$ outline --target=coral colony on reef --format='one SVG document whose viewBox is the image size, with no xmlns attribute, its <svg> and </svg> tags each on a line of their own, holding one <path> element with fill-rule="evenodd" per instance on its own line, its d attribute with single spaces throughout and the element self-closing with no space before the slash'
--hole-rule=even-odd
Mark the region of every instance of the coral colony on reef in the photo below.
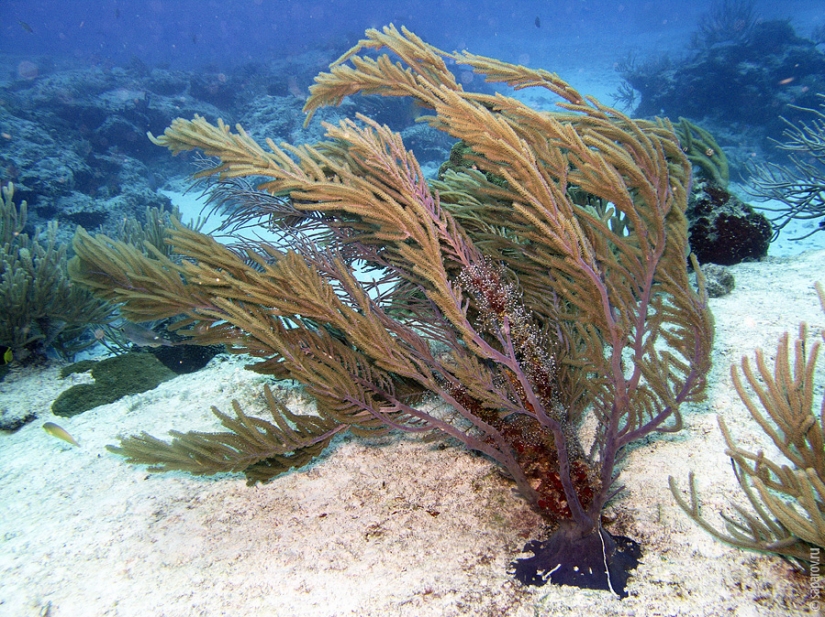
<svg viewBox="0 0 825 617">
<path fill-rule="evenodd" d="M 112 319 L 112 308 L 95 298 L 83 287 L 71 284 L 66 270 L 68 246 L 57 241 L 57 222 L 50 222 L 44 234 L 36 233 L 31 237 L 26 233 L 27 203 L 24 199 L 18 206 L 13 201 L 16 186 L 9 182 L 2 190 L 0 197 L 0 304 L 3 308 L 0 318 L 0 346 L 8 350 L 9 360 L 31 361 L 37 358 L 44 358 L 49 348 L 68 355 L 82 346 L 80 339 L 90 324 L 106 323 Z"/>
<path fill-rule="evenodd" d="M 366 435 L 395 429 L 455 440 L 499 463 L 523 496 L 553 527 L 550 537 L 527 545 L 535 556 L 513 563 L 514 576 L 528 584 L 556 583 L 611 590 L 621 596 L 641 550 L 633 540 L 612 535 L 602 527 L 601 511 L 622 490 L 617 467 L 628 445 L 654 432 L 680 430 L 680 404 L 702 398 L 714 331 L 700 275 L 698 291 L 689 285 L 686 211 L 691 167 L 669 122 L 635 120 L 578 93 L 556 75 L 466 53 L 448 54 L 393 26 L 373 31 L 317 78 L 304 109 L 311 113 L 356 94 L 412 97 L 426 111 L 421 120 L 461 141 L 461 161 L 429 184 L 398 134 L 365 116 L 325 125 L 327 139 L 313 145 L 260 147 L 244 131 L 202 119 L 177 119 L 155 142 L 177 152 L 198 149 L 220 161 L 200 175 L 254 179 L 258 189 L 280 199 L 259 199 L 242 211 L 248 223 L 258 205 L 260 224 L 279 234 L 287 244 L 245 243 L 230 248 L 195 230 L 179 226 L 170 233 L 170 255 L 79 231 L 70 274 L 137 322 L 180 316 L 175 330 L 201 346 L 219 343 L 259 359 L 251 370 L 301 383 L 317 402 L 317 417 L 291 413 L 266 389 L 272 419 L 249 416 L 236 403 L 233 414 L 217 413 L 227 432 L 175 434 L 169 443 L 145 434 L 125 438 L 114 451 L 156 470 L 180 469 L 200 474 L 242 470 L 253 484 L 307 463 L 344 430 Z M 446 66 L 447 59 L 512 88 L 543 87 L 563 99 L 558 113 L 539 112 L 508 96 L 466 92 Z M 594 428 L 585 442 L 583 422 Z"/>
<path fill-rule="evenodd" d="M 761 449 L 756 454 L 738 445 L 723 420 L 719 420 L 736 476 L 751 508 L 734 503 L 737 517 L 724 516 L 726 531 L 717 530 L 701 513 L 693 474 L 689 476 L 690 492 L 688 501 L 679 493 L 675 480 L 670 478 L 671 490 L 678 504 L 704 529 L 717 538 L 738 547 L 781 555 L 803 571 L 815 576 L 821 550 L 825 545 L 825 397 L 820 405 L 820 416 L 816 416 L 814 392 L 819 386 L 814 377 L 825 330 L 821 330 L 810 337 L 807 325 L 803 323 L 792 345 L 787 332 L 779 341 L 772 370 L 762 350 L 756 350 L 754 367 L 746 356 L 742 359 L 741 372 L 745 378 L 744 383 L 737 366 L 731 366 L 731 376 L 738 394 L 753 418 L 782 455 L 782 460 L 768 458 Z M 821 307 L 825 312 L 825 289 L 817 282 L 816 287 Z"/>
</svg>

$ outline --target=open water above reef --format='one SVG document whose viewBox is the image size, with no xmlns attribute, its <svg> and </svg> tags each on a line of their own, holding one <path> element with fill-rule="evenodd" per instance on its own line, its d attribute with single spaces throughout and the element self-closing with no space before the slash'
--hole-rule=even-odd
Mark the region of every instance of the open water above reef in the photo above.
<svg viewBox="0 0 825 617">
<path fill-rule="evenodd" d="M 190 174 L 194 168 L 186 157 L 173 158 L 147 141 L 146 131 L 158 134 L 176 117 L 197 114 L 241 123 L 254 137 L 302 143 L 322 137 L 318 120 L 305 130 L 301 106 L 314 76 L 359 39 L 365 28 L 392 22 L 405 25 L 431 43 L 448 50 L 465 50 L 556 72 L 582 92 L 631 113 L 637 108 L 674 119 L 686 115 L 712 132 L 731 162 L 733 182 L 747 189 L 750 165 L 766 160 L 787 161 L 771 139 L 782 139 L 782 117 L 805 120 L 792 105 L 817 106 L 816 93 L 825 90 L 825 10 L 820 2 L 610 2 L 606 0 L 568 0 L 556 3 L 524 2 L 506 6 L 496 2 L 282 2 L 262 0 L 235 3 L 138 1 L 23 2 L 10 0 L 0 6 L 3 27 L 0 42 L 0 182 L 15 181 L 18 198 L 29 202 L 31 228 L 58 219 L 66 239 L 76 224 L 112 231 L 118 220 L 168 202 L 156 190 Z M 404 132 L 406 142 L 433 173 L 446 156 L 450 142 L 413 124 L 421 110 L 406 102 L 357 100 L 357 109 Z M 748 56 L 741 33 L 777 22 L 788 23 L 791 34 L 773 36 L 780 48 Z M 800 244 L 788 244 L 786 232 L 771 253 L 782 254 L 823 245 L 817 235 Z M 543 90 L 528 90 L 517 94 L 537 108 L 552 109 L 556 101 Z M 673 89 L 671 97 L 654 101 L 640 76 L 661 80 L 660 65 L 669 76 L 651 92 Z M 467 88 L 490 89 L 471 73 L 456 67 L 457 76 Z M 720 56 L 728 72 L 713 70 L 720 49 L 741 49 L 739 55 Z M 677 67 L 694 72 L 679 81 Z M 756 122 L 752 110 L 765 109 Z M 337 118 L 334 110 L 318 119 Z"/>
</svg>

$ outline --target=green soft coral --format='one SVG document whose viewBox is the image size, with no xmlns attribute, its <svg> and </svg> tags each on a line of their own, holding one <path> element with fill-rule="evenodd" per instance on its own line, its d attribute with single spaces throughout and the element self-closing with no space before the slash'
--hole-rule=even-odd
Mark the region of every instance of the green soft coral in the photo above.
<svg viewBox="0 0 825 617">
<path fill-rule="evenodd" d="M 14 359 L 23 360 L 34 354 L 42 354 L 48 346 L 70 355 L 79 338 L 90 324 L 106 323 L 111 318 L 111 307 L 93 296 L 88 290 L 71 282 L 67 273 L 67 246 L 57 243 L 57 223 L 51 222 L 44 233 L 31 238 L 25 232 L 27 205 L 24 200 L 18 207 L 13 201 L 14 186 L 10 183 L 3 188 L 0 203 L 0 306 L 5 307 L 0 314 L 0 345 L 11 348 Z"/>
</svg>

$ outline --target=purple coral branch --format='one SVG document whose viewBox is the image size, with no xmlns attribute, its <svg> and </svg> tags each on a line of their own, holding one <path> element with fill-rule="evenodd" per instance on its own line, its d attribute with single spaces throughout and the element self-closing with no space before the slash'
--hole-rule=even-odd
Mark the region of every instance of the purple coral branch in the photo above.
<svg viewBox="0 0 825 617">
<path fill-rule="evenodd" d="M 589 528 L 593 523 L 593 519 L 585 512 L 572 481 L 570 474 L 570 463 L 567 448 L 567 441 L 560 422 L 549 416 L 545 408 L 536 395 L 532 385 L 517 361 L 510 331 L 509 319 L 505 316 L 502 328 L 503 336 L 508 358 L 512 360 L 510 368 L 516 376 L 528 400 L 534 411 L 534 415 L 539 422 L 552 432 L 559 466 L 559 476 L 574 522 L 583 528 Z"/>
<path fill-rule="evenodd" d="M 502 465 L 512 476 L 524 498 L 534 506 L 538 500 L 538 495 L 528 480 L 512 452 L 511 446 L 500 432 L 461 405 L 449 392 L 442 388 L 435 389 L 437 394 L 477 428 L 494 442 L 494 446 L 443 420 L 400 401 L 390 393 L 357 376 L 352 376 L 357 382 L 393 404 L 386 412 L 376 412 L 372 407 L 353 397 L 345 397 L 346 401 L 359 406 L 390 427 L 409 432 L 423 432 L 436 429 L 459 440 L 469 448 L 484 453 Z M 391 420 L 390 413 L 402 412 L 426 422 L 426 428 L 413 427 Z"/>
</svg>

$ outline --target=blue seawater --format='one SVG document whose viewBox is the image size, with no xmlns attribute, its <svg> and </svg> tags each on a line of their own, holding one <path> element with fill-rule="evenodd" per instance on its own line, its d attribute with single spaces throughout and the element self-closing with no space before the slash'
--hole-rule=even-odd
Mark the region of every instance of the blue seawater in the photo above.
<svg viewBox="0 0 825 617">
<path fill-rule="evenodd" d="M 333 0 L 0 0 L 0 111 L 0 183 L 16 182 L 19 198 L 29 201 L 31 227 L 57 219 L 68 235 L 76 224 L 112 231 L 113 221 L 161 204 L 166 197 L 152 195 L 192 171 L 149 143 L 145 132 L 160 133 L 173 117 L 198 114 L 244 124 L 256 137 L 299 142 L 320 138 L 320 129 L 301 131 L 301 104 L 315 75 L 360 39 L 366 29 L 391 23 L 406 27 L 440 49 L 468 51 L 555 72 L 581 91 L 636 117 L 687 117 L 711 131 L 730 162 L 732 188 L 752 203 L 757 198 L 747 193 L 752 164 L 770 161 L 787 164 L 787 155 L 775 147 L 787 125 L 813 119 L 793 106 L 816 108 L 825 89 L 825 5 L 819 0 L 662 0 L 560 0 L 497 2 L 492 0 L 412 0 L 404 2 Z M 770 246 L 773 254 L 786 254 L 825 245 L 825 232 L 794 243 L 791 238 L 808 235 L 823 222 L 819 219 L 791 223 Z M 401 130 L 410 125 L 419 111 L 386 103 L 364 110 Z M 445 145 L 410 144 L 427 170 L 436 170 Z M 514 93 L 534 107 L 551 109 L 556 101 L 543 90 Z M 456 66 L 457 77 L 468 88 L 490 88 L 469 71 Z M 49 138 L 65 156 L 43 161 L 41 144 Z M 749 51 L 740 49 L 755 27 L 763 30 Z M 672 75 L 674 66 L 683 68 L 681 81 Z M 786 46 L 768 50 L 773 41 Z"/>
</svg>

